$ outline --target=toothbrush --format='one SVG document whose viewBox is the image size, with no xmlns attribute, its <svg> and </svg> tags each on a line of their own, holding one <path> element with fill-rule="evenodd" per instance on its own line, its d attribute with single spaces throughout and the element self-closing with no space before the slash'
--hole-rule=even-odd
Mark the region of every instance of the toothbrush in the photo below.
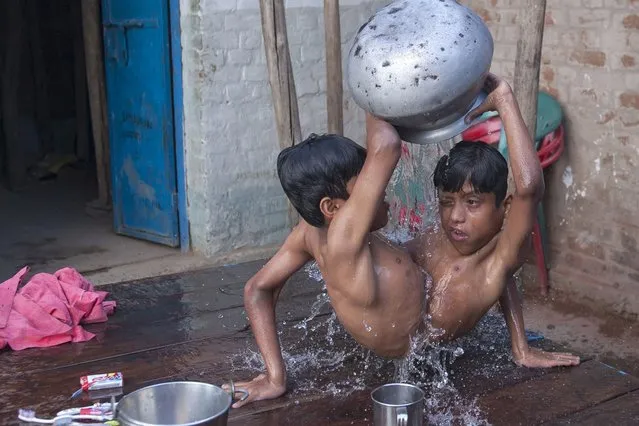
<svg viewBox="0 0 639 426">
<path fill-rule="evenodd" d="M 28 409 L 19 409 L 18 414 L 18 419 L 25 422 L 29 422 L 43 424 L 53 424 L 57 421 L 65 419 L 77 420 L 81 420 L 108 421 L 113 420 L 113 416 L 103 415 L 86 415 L 82 414 L 68 415 L 70 414 L 63 415 L 59 415 L 52 419 L 47 419 L 37 418 L 34 410 Z"/>
<path fill-rule="evenodd" d="M 88 415 L 107 416 L 112 413 L 117 405 L 116 401 L 110 403 L 97 403 L 91 406 L 75 408 L 66 409 L 58 412 L 56 416 Z"/>
</svg>

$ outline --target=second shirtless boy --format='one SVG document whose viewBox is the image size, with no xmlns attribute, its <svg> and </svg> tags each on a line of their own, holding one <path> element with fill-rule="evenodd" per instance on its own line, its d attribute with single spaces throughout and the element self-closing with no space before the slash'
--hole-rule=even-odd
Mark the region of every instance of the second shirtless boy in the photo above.
<svg viewBox="0 0 639 426">
<path fill-rule="evenodd" d="M 441 225 L 401 248 L 374 232 L 386 226 L 388 206 L 384 200 L 386 188 L 400 156 L 401 141 L 393 126 L 372 116 L 367 116 L 367 150 L 346 138 L 333 135 L 315 136 L 281 152 L 278 158 L 278 174 L 285 193 L 302 218 L 275 256 L 245 286 L 245 307 L 267 371 L 251 381 L 235 384 L 249 393 L 247 400 L 234 404 L 236 408 L 252 401 L 279 397 L 286 391 L 286 371 L 276 331 L 275 306 L 279 293 L 288 278 L 313 259 L 317 262 L 338 320 L 357 342 L 384 357 L 401 357 L 408 350 L 410 339 L 423 325 L 426 312 L 432 317 L 432 326 L 443 331 L 442 340 L 454 339 L 468 332 L 498 300 L 501 304 L 511 334 L 513 357 L 518 364 L 530 367 L 547 367 L 579 364 L 579 358 L 569 354 L 544 352 L 528 347 L 518 295 L 511 275 L 521 266 L 520 253 L 532 229 L 536 209 L 544 190 L 543 178 L 539 161 L 511 90 L 507 83 L 490 74 L 487 80 L 488 99 L 469 115 L 470 119 L 490 110 L 496 110 L 504 123 L 515 184 L 515 193 L 506 197 L 508 165 L 499 152 L 486 144 L 461 142 L 439 161 L 434 176 L 439 198 Z M 427 295 L 423 270 L 434 279 Z"/>
</svg>

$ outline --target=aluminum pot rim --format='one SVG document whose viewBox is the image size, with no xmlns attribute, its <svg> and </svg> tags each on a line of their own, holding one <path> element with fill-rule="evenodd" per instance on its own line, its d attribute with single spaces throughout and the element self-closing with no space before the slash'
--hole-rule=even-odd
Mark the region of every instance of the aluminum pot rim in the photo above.
<svg viewBox="0 0 639 426">
<path fill-rule="evenodd" d="M 136 390 L 124 396 L 118 403 L 116 408 L 115 419 L 119 419 L 129 424 L 136 426 L 196 426 L 216 419 L 228 413 L 232 403 L 232 396 L 225 391 L 220 387 L 210 383 L 194 381 L 169 381 L 147 386 Z M 175 424 L 168 423 L 159 425 L 154 423 L 148 423 L 132 419 L 128 416 L 120 411 L 121 403 L 128 397 L 139 393 L 150 388 L 166 386 L 176 384 L 180 385 L 185 384 L 195 384 L 218 389 L 223 391 L 228 397 L 227 408 L 214 415 L 194 422 Z"/>
<path fill-rule="evenodd" d="M 417 404 L 422 403 L 425 397 L 425 393 L 422 389 L 415 385 L 408 383 L 402 383 L 398 382 L 396 383 L 389 383 L 376 387 L 371 393 L 371 398 L 375 403 L 385 407 L 391 407 L 395 408 L 400 407 L 410 407 Z M 374 393 L 383 388 L 392 386 L 408 387 L 416 389 L 420 392 L 422 396 L 417 400 L 410 403 L 404 404 L 395 404 L 385 403 L 378 400 L 374 397 Z"/>
<path fill-rule="evenodd" d="M 418 145 L 427 145 L 436 144 L 451 139 L 460 138 L 463 132 L 484 120 L 483 116 L 477 117 L 470 122 L 466 122 L 469 113 L 478 107 L 484 102 L 488 95 L 486 91 L 482 89 L 469 108 L 460 118 L 453 122 L 439 128 L 425 130 L 398 126 L 394 125 L 401 139 L 406 142 Z"/>
</svg>

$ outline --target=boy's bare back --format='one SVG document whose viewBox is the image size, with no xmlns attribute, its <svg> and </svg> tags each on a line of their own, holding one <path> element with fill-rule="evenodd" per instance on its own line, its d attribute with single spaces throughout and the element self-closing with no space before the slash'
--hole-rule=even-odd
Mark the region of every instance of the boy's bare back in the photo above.
<svg viewBox="0 0 639 426">
<path fill-rule="evenodd" d="M 301 237 L 294 237 L 295 241 L 303 242 L 298 249 L 307 252 L 317 263 L 324 278 L 332 306 L 340 322 L 356 341 L 381 356 L 390 357 L 402 356 L 408 349 L 409 338 L 415 331 L 421 322 L 424 297 L 424 276 L 408 254 L 375 232 L 369 234 L 361 251 L 354 257 L 344 256 L 341 252 L 331 253 L 326 240 L 326 231 L 312 227 L 303 222 L 293 231 Z"/>
<path fill-rule="evenodd" d="M 425 280 L 418 266 L 413 262 L 409 253 L 386 240 L 374 232 L 385 226 L 388 220 L 388 206 L 384 200 L 386 188 L 401 153 L 401 141 L 395 129 L 389 123 L 367 115 L 367 149 L 363 163 L 358 163 L 354 142 L 331 136 L 322 140 L 309 140 L 282 153 L 278 159 L 278 172 L 285 191 L 304 219 L 295 228 L 277 253 L 245 286 L 245 305 L 257 343 L 265 361 L 266 373 L 236 386 L 248 391 L 249 397 L 233 406 L 238 407 L 252 401 L 277 397 L 286 391 L 286 372 L 276 332 L 275 305 L 280 292 L 287 279 L 311 260 L 317 261 L 338 320 L 357 342 L 381 356 L 397 357 L 406 353 L 412 335 L 422 322 Z M 342 176 L 347 168 L 341 166 L 325 171 L 328 162 L 338 163 L 344 155 L 354 158 L 346 162 L 358 170 L 348 180 Z M 324 143 L 323 157 L 318 159 L 321 147 L 314 143 Z M 317 180 L 327 183 L 317 189 Z M 333 196 L 325 196 L 323 192 L 332 192 Z"/>
</svg>

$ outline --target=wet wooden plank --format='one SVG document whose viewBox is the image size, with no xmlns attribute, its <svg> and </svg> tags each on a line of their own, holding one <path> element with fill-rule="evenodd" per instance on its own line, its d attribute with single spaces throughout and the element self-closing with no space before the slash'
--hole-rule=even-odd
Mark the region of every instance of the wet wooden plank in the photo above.
<svg viewBox="0 0 639 426">
<path fill-rule="evenodd" d="M 639 425 L 639 391 L 635 391 L 621 396 L 588 409 L 570 415 L 561 419 L 549 422 L 549 424 L 556 425 L 600 426 L 604 424 L 627 425 Z"/>
<path fill-rule="evenodd" d="M 171 279 L 161 278 L 112 286 L 111 290 L 121 303 L 119 313 L 103 326 L 98 339 L 82 344 L 65 345 L 34 351 L 0 353 L 0 378 L 5 384 L 0 392 L 0 418 L 13 419 L 18 408 L 31 406 L 40 414 L 47 415 L 70 406 L 67 398 L 76 388 L 81 374 L 121 370 L 125 378 L 125 393 L 155 383 L 176 380 L 195 380 L 218 384 L 231 378 L 235 380 L 250 379 L 256 374 L 256 366 L 243 360 L 248 348 L 255 350 L 254 338 L 247 329 L 241 302 L 244 283 L 256 271 L 257 263 L 252 267 L 236 266 L 214 272 L 200 271 Z M 331 332 L 337 322 L 329 320 L 330 305 L 324 304 L 320 315 L 308 323 L 305 329 L 292 327 L 309 315 L 320 287 L 302 272 L 286 286 L 278 305 L 282 333 L 280 337 L 289 362 L 290 390 L 284 397 L 275 400 L 258 402 L 231 412 L 231 424 L 299 424 L 301 418 L 305 424 L 370 424 L 370 390 L 379 384 L 393 380 L 394 363 L 368 356 L 344 331 Z M 503 326 L 493 324 L 459 343 L 467 353 L 452 364 L 452 380 L 462 396 L 473 397 L 480 395 L 480 404 L 494 424 L 530 424 L 568 418 L 598 405 L 611 403 L 626 393 L 639 388 L 638 379 L 623 375 L 594 361 L 585 362 L 580 368 L 543 370 L 520 369 L 510 361 L 508 335 Z M 336 396 L 353 385 L 363 388 L 345 397 Z M 542 341 L 536 344 L 547 348 L 552 342 Z"/>
<path fill-rule="evenodd" d="M 29 407 L 44 415 L 51 415 L 57 410 L 69 407 L 68 397 L 79 387 L 79 378 L 83 375 L 102 372 L 119 371 L 123 373 L 125 384 L 124 392 L 127 393 L 144 386 L 165 381 L 182 380 L 196 380 L 219 384 L 230 379 L 245 379 L 253 377 L 257 372 L 248 369 L 246 363 L 241 362 L 235 367 L 233 360 L 242 360 L 242 355 L 249 347 L 254 348 L 254 339 L 248 330 L 231 336 L 207 338 L 108 358 L 82 362 L 80 357 L 77 363 L 68 365 L 52 370 L 20 374 L 11 374 L 3 369 L 0 378 L 4 383 L 0 398 L 0 418 L 10 417 L 20 408 Z M 282 344 L 288 349 L 301 341 L 305 331 L 288 327 L 281 336 Z M 309 322 L 308 327 L 321 323 L 326 317 L 320 316 Z M 341 344 L 348 343 L 336 337 L 334 349 L 338 350 Z M 330 382 L 337 379 L 334 375 L 328 375 L 323 379 Z M 304 374 L 316 374 L 316 371 L 308 370 Z M 295 379 L 290 386 L 295 387 Z M 298 380 L 304 378 L 298 375 Z"/>
<path fill-rule="evenodd" d="M 261 268 L 263 261 L 246 264 L 198 270 L 176 274 L 102 286 L 98 289 L 111 293 L 109 298 L 118 301 L 118 315 L 112 317 L 113 322 L 128 321 L 132 314 L 136 319 L 147 318 L 160 318 L 153 309 L 159 305 L 174 303 L 192 293 L 199 293 L 203 291 L 217 291 L 209 302 L 221 306 L 241 305 L 243 301 L 243 289 L 246 282 Z M 308 277 L 303 271 L 294 276 L 284 288 L 283 295 L 290 291 L 290 287 L 307 283 Z M 313 287 L 319 288 L 319 284 Z"/>
<path fill-rule="evenodd" d="M 208 312 L 191 318 L 187 317 L 174 323 L 164 322 L 128 328 L 110 328 L 98 338 L 88 342 L 64 345 L 30 351 L 30 353 L 10 352 L 0 355 L 3 370 L 8 374 L 23 374 L 30 373 L 39 374 L 79 364 L 87 364 L 101 360 L 106 360 L 137 353 L 194 341 L 231 336 L 248 328 L 243 308 L 234 308 L 229 310 Z M 297 298 L 290 301 L 281 301 L 281 308 L 285 311 L 280 322 L 301 320 L 309 315 L 310 309 L 315 300 L 314 298 Z M 319 313 L 325 315 L 331 310 L 327 305 Z"/>
<path fill-rule="evenodd" d="M 56 411 L 70 406 L 68 399 L 72 392 L 79 387 L 79 378 L 86 374 L 115 371 L 122 371 L 126 385 L 124 391 L 128 393 L 138 388 L 140 384 L 153 379 L 159 379 L 175 374 L 191 374 L 199 377 L 203 366 L 228 371 L 227 358 L 233 351 L 241 349 L 240 340 L 221 339 L 210 339 L 171 346 L 151 351 L 143 351 L 139 353 L 77 365 L 71 365 L 54 371 L 16 375 L 10 378 L 4 372 L 1 377 L 5 380 L 4 391 L 0 395 L 0 418 L 4 418 L 16 412 L 18 408 L 30 407 L 42 415 L 52 415 Z"/>
<path fill-rule="evenodd" d="M 463 348 L 464 354 L 455 361 L 450 367 L 450 377 L 452 382 L 462 395 L 472 397 L 492 392 L 492 391 L 551 373 L 560 369 L 533 369 L 517 366 L 512 360 L 510 336 L 503 318 L 500 313 L 489 313 L 470 335 L 461 339 L 457 344 Z M 569 348 L 563 347 L 544 338 L 528 343 L 533 347 L 548 351 L 572 352 Z M 582 363 L 592 358 L 579 353 L 582 357 Z"/>
<path fill-rule="evenodd" d="M 571 368 L 553 372 L 540 377 L 511 386 L 499 389 L 479 398 L 479 404 L 488 414 L 488 420 L 494 425 L 531 425 L 552 420 L 565 415 L 591 407 L 631 391 L 639 389 L 639 379 L 635 378 L 596 361 L 589 361 L 576 368 Z"/>
<path fill-rule="evenodd" d="M 512 360 L 510 354 L 510 346 L 492 350 L 482 350 L 475 348 L 471 348 L 451 366 L 450 376 L 452 382 L 462 395 L 469 396 L 482 395 L 529 380 L 541 377 L 554 372 L 565 370 L 565 368 L 561 367 L 547 369 L 543 368 L 529 368 L 517 366 Z M 563 351 L 574 352 L 565 347 L 560 346 L 548 340 L 543 340 L 529 344 L 530 346 L 548 351 Z M 593 358 L 579 353 L 582 363 L 589 361 Z"/>
<path fill-rule="evenodd" d="M 243 297 L 244 279 L 218 285 L 205 285 L 201 274 L 197 278 L 190 281 L 186 279 L 161 281 L 154 279 L 150 285 L 139 283 L 134 285 L 123 284 L 121 288 L 115 286 L 112 294 L 119 304 L 116 313 L 106 323 L 87 325 L 86 329 L 96 334 L 95 338 L 87 342 L 14 352 L 0 353 L 0 360 L 7 372 L 23 373 L 55 369 L 79 362 L 90 362 L 96 360 L 204 338 L 228 335 L 248 327 L 244 312 Z M 283 291 L 277 307 L 278 319 L 288 321 L 307 317 L 320 291 L 319 285 L 310 283 L 307 276 L 301 273 L 292 278 Z M 327 305 L 322 308 L 322 313 L 328 313 L 331 308 Z M 183 290 L 187 283 L 190 287 L 188 291 Z"/>
<path fill-rule="evenodd" d="M 334 426 L 351 425 L 372 425 L 372 404 L 369 390 L 354 392 L 347 396 L 331 396 L 313 399 L 291 401 L 287 404 L 267 411 L 246 415 L 240 410 L 232 411 L 229 420 L 229 425 L 262 426 L 280 425 L 282 426 L 303 424 L 309 426 L 319 426 L 330 425 Z"/>
</svg>

